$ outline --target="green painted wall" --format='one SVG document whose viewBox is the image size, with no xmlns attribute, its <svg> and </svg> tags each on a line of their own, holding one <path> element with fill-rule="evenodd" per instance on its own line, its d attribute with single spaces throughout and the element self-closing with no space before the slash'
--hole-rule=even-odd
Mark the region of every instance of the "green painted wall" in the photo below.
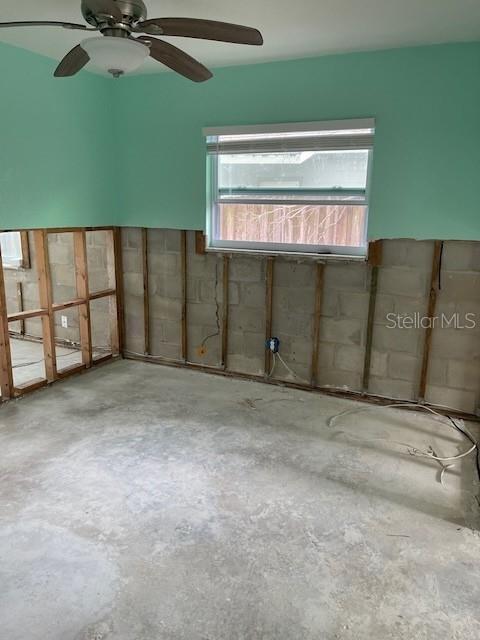
<svg viewBox="0 0 480 640">
<path fill-rule="evenodd" d="M 111 82 L 83 71 L 75 79 L 54 79 L 53 74 L 57 62 L 8 45 L 0 44 L 0 228 L 20 228 L 54 226 L 91 225 L 114 223 L 118 214 L 118 203 L 112 200 L 113 156 L 111 117 Z"/>
<path fill-rule="evenodd" d="M 120 216 L 121 224 L 203 229 L 205 221 L 205 153 L 201 130 L 205 126 L 301 121 L 375 116 L 377 121 L 369 231 L 370 238 L 404 237 L 466 239 L 480 239 L 480 217 L 477 185 L 480 181 L 480 42 L 340 55 L 250 66 L 216 69 L 214 79 L 203 85 L 196 85 L 172 74 L 130 77 L 112 85 L 119 119 L 123 126 L 123 153 L 119 154 L 119 171 L 123 181 Z"/>
<path fill-rule="evenodd" d="M 205 126 L 366 117 L 377 118 L 369 231 L 370 238 L 393 237 L 480 239 L 480 221 L 477 190 L 480 174 L 480 42 L 341 55 L 248 66 L 217 69 L 213 80 L 201 86 L 170 73 L 125 78 L 117 82 L 84 72 L 71 79 L 58 80 L 52 77 L 56 62 L 0 43 L 1 100 L 0 106 L 0 228 L 116 224 L 199 229 L 205 225 L 205 150 L 201 130 Z"/>
</svg>

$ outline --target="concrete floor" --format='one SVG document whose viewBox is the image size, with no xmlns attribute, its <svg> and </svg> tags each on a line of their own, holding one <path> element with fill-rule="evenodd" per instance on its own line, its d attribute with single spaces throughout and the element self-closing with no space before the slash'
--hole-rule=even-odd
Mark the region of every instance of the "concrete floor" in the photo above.
<svg viewBox="0 0 480 640">
<path fill-rule="evenodd" d="M 346 417 L 327 427 L 327 419 L 355 403 L 314 394 L 123 360 L 60 383 L 0 408 L 0 636 L 6 640 L 421 640 L 477 640 L 480 636 L 480 554 L 479 519 L 473 462 L 470 458 L 445 474 L 442 487 L 437 463 L 404 454 L 400 441 L 451 456 L 466 446 L 454 431 L 419 414 L 385 409 Z"/>
<path fill-rule="evenodd" d="M 10 342 L 14 381 L 15 387 L 39 378 L 45 378 L 45 370 L 43 344 L 35 341 L 11 338 Z M 73 365 L 82 363 L 82 355 L 80 350 L 56 346 L 57 366 L 59 372 Z M 105 354 L 94 352 L 94 357 L 98 357 Z"/>
</svg>

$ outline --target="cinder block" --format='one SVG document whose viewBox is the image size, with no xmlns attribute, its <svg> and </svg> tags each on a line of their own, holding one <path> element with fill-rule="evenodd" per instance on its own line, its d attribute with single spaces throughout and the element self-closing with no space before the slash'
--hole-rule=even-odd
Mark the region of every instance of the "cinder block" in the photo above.
<svg viewBox="0 0 480 640">
<path fill-rule="evenodd" d="M 236 282 L 258 282 L 263 280 L 263 272 L 261 259 L 238 257 L 236 256 L 230 260 L 230 280 Z"/>
<path fill-rule="evenodd" d="M 397 267 L 382 267 L 379 269 L 378 286 L 378 291 L 390 295 L 412 297 L 426 297 L 428 292 L 429 280 L 426 273 L 417 269 Z"/>
<path fill-rule="evenodd" d="M 152 318 L 159 319 L 169 320 L 180 323 L 182 315 L 182 301 L 158 296 L 155 296 L 150 299 L 150 314 Z M 143 312 L 143 299 L 142 301 L 142 314 Z"/>
<path fill-rule="evenodd" d="M 359 373 L 363 372 L 364 361 L 365 357 L 365 352 L 364 347 L 340 345 L 336 348 L 334 360 L 334 367 L 335 369 Z"/>
<path fill-rule="evenodd" d="M 237 354 L 229 354 L 227 362 L 228 371 L 256 375 L 264 375 L 264 362 L 263 358 L 251 358 Z"/>
<path fill-rule="evenodd" d="M 133 273 L 124 273 L 123 281 L 124 287 L 126 294 L 135 295 L 143 295 L 143 277 L 141 274 Z"/>
<path fill-rule="evenodd" d="M 229 326 L 232 331 L 249 332 L 260 333 L 265 330 L 265 315 L 264 310 L 254 309 L 241 306 L 230 306 L 229 313 Z"/>
<path fill-rule="evenodd" d="M 215 326 L 216 322 L 216 305 L 207 303 L 191 303 L 187 305 L 187 319 L 189 325 L 211 326 Z M 219 310 L 219 317 L 221 323 L 221 310 Z"/>
<path fill-rule="evenodd" d="M 319 352 L 318 363 L 319 369 L 325 368 L 328 369 L 334 369 L 334 358 L 336 346 L 335 344 L 323 342 L 319 342 Z"/>
<path fill-rule="evenodd" d="M 340 292 L 340 304 L 339 311 L 342 316 L 357 318 L 366 322 L 368 315 L 369 297 L 369 293 Z"/>
<path fill-rule="evenodd" d="M 467 302 L 480 299 L 480 273 L 476 272 L 468 272 L 450 271 L 442 270 L 442 292 L 444 296 L 452 300 L 463 300 Z"/>
<path fill-rule="evenodd" d="M 240 302 L 239 288 L 239 284 L 230 281 L 228 287 L 229 305 L 238 305 Z"/>
<path fill-rule="evenodd" d="M 280 313 L 274 314 L 273 321 L 273 328 L 272 333 L 282 333 L 294 337 L 303 337 L 306 341 L 311 342 L 313 330 L 313 319 L 312 315 L 308 315 L 300 312 L 295 314 L 289 312 L 281 314 Z"/>
<path fill-rule="evenodd" d="M 471 413 L 474 413 L 476 408 L 476 395 L 474 391 L 472 391 L 429 385 L 426 391 L 426 401 L 430 403 L 448 407 L 454 409 Z"/>
<path fill-rule="evenodd" d="M 388 354 L 384 352 L 377 351 L 372 349 L 371 357 L 370 370 L 370 375 L 381 377 L 387 377 L 388 358 Z"/>
<path fill-rule="evenodd" d="M 144 324 L 143 313 L 139 314 L 125 313 L 125 321 L 126 335 L 137 338 L 144 338 Z"/>
<path fill-rule="evenodd" d="M 432 357 L 432 353 L 429 360 L 428 375 L 428 383 L 432 385 L 439 386 L 447 386 L 446 382 L 447 380 L 447 372 L 448 360 Z"/>
<path fill-rule="evenodd" d="M 365 291 L 368 289 L 367 268 L 365 264 L 349 264 L 340 263 L 336 264 L 328 264 L 325 269 L 324 276 L 324 280 L 325 288 L 337 290 L 339 289 L 351 291 Z"/>
<path fill-rule="evenodd" d="M 477 392 L 480 391 L 480 359 L 470 360 L 471 361 L 461 360 L 452 360 L 448 361 L 447 372 L 447 386 L 452 388 L 470 390 Z"/>
<path fill-rule="evenodd" d="M 420 355 L 416 356 L 406 353 L 392 352 L 389 357 L 388 370 L 388 377 L 392 379 L 398 379 L 416 382 L 419 378 L 421 364 Z"/>
<path fill-rule="evenodd" d="M 332 289 L 324 289 L 322 299 L 321 314 L 322 316 L 339 318 L 340 314 L 340 307 L 339 294 L 336 290 Z"/>
<path fill-rule="evenodd" d="M 480 271 L 480 242 L 448 241 L 444 243 L 442 261 L 443 268 L 447 271 Z"/>
<path fill-rule="evenodd" d="M 276 260 L 274 268 L 274 282 L 280 286 L 295 287 L 309 287 L 313 289 L 315 288 L 315 267 L 311 264 L 301 264 L 292 262 L 285 260 Z"/>
<path fill-rule="evenodd" d="M 382 265 L 385 267 L 391 266 L 410 267 L 422 270 L 431 271 L 433 257 L 434 245 L 433 241 L 418 241 L 410 239 L 383 240 L 382 244 Z"/>
<path fill-rule="evenodd" d="M 151 274 L 149 281 L 150 297 L 150 302 L 154 296 L 164 297 L 174 299 L 182 299 L 182 286 L 180 278 L 177 276 L 170 276 L 166 274 Z M 143 281 L 142 283 L 142 291 L 143 289 Z"/>
<path fill-rule="evenodd" d="M 465 329 L 439 329 L 433 331 L 431 352 L 435 357 L 456 360 L 470 360 L 480 357 L 480 342 L 478 339 L 478 332 Z"/>
<path fill-rule="evenodd" d="M 240 304 L 249 307 L 256 307 L 261 308 L 265 306 L 266 290 L 264 283 L 250 282 L 242 282 L 240 285 Z"/>
<path fill-rule="evenodd" d="M 419 298 L 403 296 L 396 296 L 394 300 L 394 313 L 403 317 L 412 316 L 419 313 L 421 317 L 426 316 L 428 312 L 428 300 L 425 296 Z"/>
<path fill-rule="evenodd" d="M 55 289 L 58 286 L 62 286 L 70 288 L 74 293 L 74 297 L 76 297 L 76 283 L 75 272 L 73 266 L 60 265 L 52 264 L 50 267 L 52 285 Z"/>
<path fill-rule="evenodd" d="M 395 298 L 391 296 L 378 293 L 376 299 L 374 321 L 375 324 L 387 324 L 387 315 L 394 312 Z"/>
<path fill-rule="evenodd" d="M 368 391 L 372 394 L 394 399 L 405 400 L 413 400 L 416 396 L 416 389 L 414 383 L 402 380 L 393 380 L 381 377 L 371 376 L 370 378 Z"/>
<path fill-rule="evenodd" d="M 353 391 L 361 391 L 361 378 L 360 374 L 353 372 L 334 369 L 327 369 L 326 367 L 322 367 L 319 372 L 318 379 L 318 386 L 321 387 L 323 386 Z"/>
<path fill-rule="evenodd" d="M 180 259 L 178 254 L 172 253 L 157 253 L 149 252 L 148 261 L 149 259 L 149 272 L 152 274 L 180 274 Z"/>
<path fill-rule="evenodd" d="M 386 326 L 376 325 L 374 328 L 372 341 L 374 349 L 378 351 L 389 352 L 399 351 L 415 355 L 423 343 L 424 331 L 420 329 L 407 329 L 389 328 Z"/>
<path fill-rule="evenodd" d="M 69 265 L 73 267 L 74 262 L 73 241 L 67 244 L 62 244 L 59 242 L 54 242 L 53 243 L 49 235 L 48 252 L 49 250 L 49 260 L 51 265 Z"/>
<path fill-rule="evenodd" d="M 360 345 L 362 341 L 362 326 L 360 321 L 356 319 L 346 318 L 341 318 L 339 319 L 323 317 L 320 326 L 320 337 L 321 341 L 343 344 L 356 344 Z"/>
<path fill-rule="evenodd" d="M 123 269 L 124 273 L 136 273 L 143 274 L 143 261 L 141 252 L 137 250 L 133 249 L 123 249 L 122 255 Z"/>
</svg>

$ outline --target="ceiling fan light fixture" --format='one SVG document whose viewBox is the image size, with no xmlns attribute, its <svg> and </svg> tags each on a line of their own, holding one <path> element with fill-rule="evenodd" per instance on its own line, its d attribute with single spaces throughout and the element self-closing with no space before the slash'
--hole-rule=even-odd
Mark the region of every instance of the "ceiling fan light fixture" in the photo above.
<svg viewBox="0 0 480 640">
<path fill-rule="evenodd" d="M 132 39 L 108 36 L 101 36 L 84 40 L 80 45 L 83 50 L 88 54 L 93 65 L 102 70 L 111 74 L 115 77 L 137 70 L 145 61 L 150 54 L 150 48 L 142 43 Z"/>
</svg>

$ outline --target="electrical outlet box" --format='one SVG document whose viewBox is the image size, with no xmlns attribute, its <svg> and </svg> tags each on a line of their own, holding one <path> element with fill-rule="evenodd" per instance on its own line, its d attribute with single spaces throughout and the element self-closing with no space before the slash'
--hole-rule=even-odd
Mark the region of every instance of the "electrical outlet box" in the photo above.
<svg viewBox="0 0 480 640">
<path fill-rule="evenodd" d="M 68 320 L 67 316 L 62 315 L 61 318 L 61 324 L 62 328 L 68 328 Z"/>
</svg>

